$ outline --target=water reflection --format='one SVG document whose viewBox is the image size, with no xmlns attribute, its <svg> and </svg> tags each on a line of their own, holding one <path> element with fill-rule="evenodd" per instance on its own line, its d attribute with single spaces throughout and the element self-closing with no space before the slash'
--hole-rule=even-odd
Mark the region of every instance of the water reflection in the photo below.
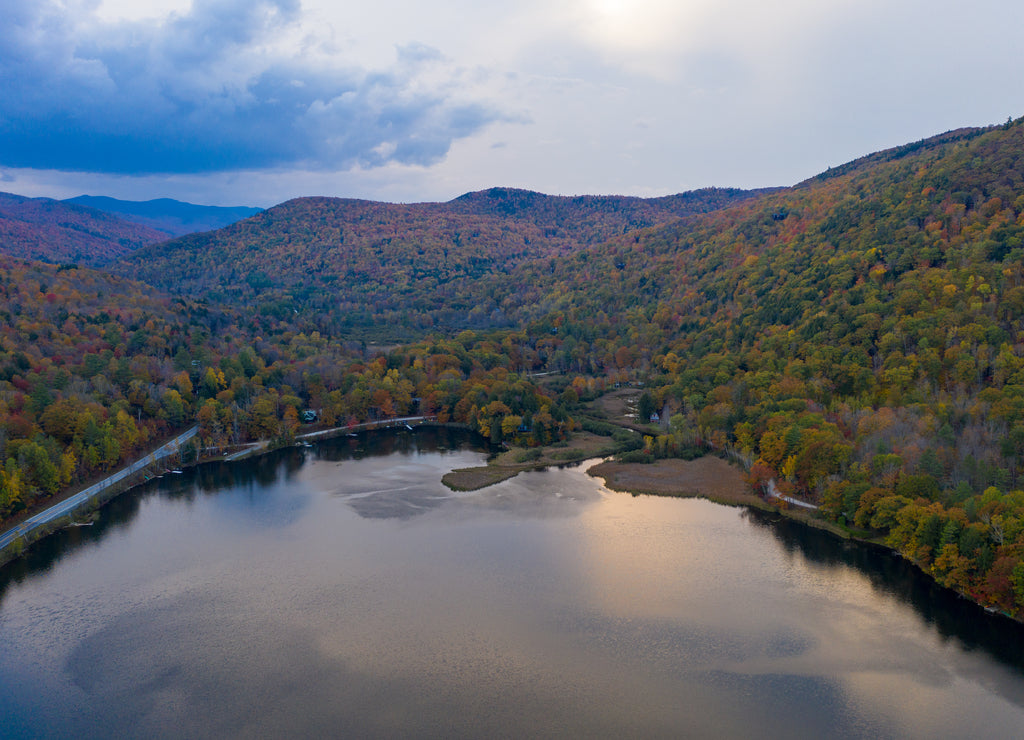
<svg viewBox="0 0 1024 740">
<path fill-rule="evenodd" d="M 846 736 L 1010 735 L 1024 723 L 1024 671 L 1019 658 L 1019 631 L 940 591 L 900 559 L 768 516 L 704 502 L 612 494 L 576 469 L 530 473 L 477 492 L 456 494 L 439 484 L 446 469 L 481 463 L 484 453 L 469 438 L 444 431 L 416 430 L 334 440 L 241 463 L 212 465 L 164 479 L 114 501 L 94 527 L 65 532 L 1 574 L 5 599 L 0 604 L 0 697 L 6 731 L 28 735 L 249 737 L 270 735 L 563 736 Z"/>
<path fill-rule="evenodd" d="M 65 529 L 33 544 L 22 557 L 0 567 L 0 606 L 8 587 L 36 574 L 48 572 L 68 555 L 99 543 L 112 534 L 127 529 L 139 514 L 144 501 L 155 496 L 190 505 L 201 499 L 212 499 L 228 520 L 240 517 L 268 528 L 297 521 L 310 499 L 291 485 L 310 460 L 344 463 L 371 458 L 412 456 L 431 453 L 454 454 L 461 450 L 491 451 L 477 436 L 463 430 L 438 427 L 419 427 L 413 432 L 400 429 L 388 429 L 343 436 L 321 441 L 310 447 L 289 447 L 237 462 L 210 462 L 150 480 L 110 501 L 102 508 L 92 525 Z M 423 513 L 447 500 L 439 475 L 421 483 L 430 487 L 429 491 L 413 486 L 406 491 L 381 492 L 379 496 L 352 496 L 348 505 L 361 516 L 372 518 L 405 518 Z M 359 472 L 341 474 L 344 479 L 359 481 Z M 464 464 L 481 464 L 482 460 L 475 457 Z M 390 466 L 379 473 L 388 477 Z M 332 480 L 337 478 L 337 471 L 331 471 Z"/>
<path fill-rule="evenodd" d="M 939 585 L 911 563 L 890 550 L 860 543 L 839 540 L 826 532 L 804 526 L 790 519 L 755 510 L 747 510 L 745 516 L 754 527 L 770 532 L 781 547 L 790 554 L 797 554 L 809 562 L 829 566 L 844 565 L 854 568 L 866 578 L 875 592 L 894 596 L 911 605 L 924 622 L 935 629 L 942 639 L 955 639 L 967 650 L 982 649 L 999 661 L 1024 672 L 1024 626 L 1001 615 L 992 615 L 976 604 Z"/>
</svg>

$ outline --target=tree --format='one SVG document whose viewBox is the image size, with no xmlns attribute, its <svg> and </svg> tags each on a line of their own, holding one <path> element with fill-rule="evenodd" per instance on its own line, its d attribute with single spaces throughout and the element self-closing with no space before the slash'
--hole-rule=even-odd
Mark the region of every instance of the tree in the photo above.
<svg viewBox="0 0 1024 740">
<path fill-rule="evenodd" d="M 174 389 L 168 389 L 164 393 L 161 399 L 161 404 L 164 412 L 169 422 L 174 426 L 178 426 L 183 423 L 185 416 L 185 404 L 178 390 Z"/>
<path fill-rule="evenodd" d="M 18 465 L 27 473 L 29 481 L 47 494 L 52 494 L 58 492 L 60 485 L 60 475 L 58 469 L 50 458 L 46 450 L 35 442 L 28 442 L 20 447 L 18 454 Z"/>
<path fill-rule="evenodd" d="M 71 399 L 61 399 L 48 407 L 40 417 L 40 424 L 46 433 L 56 438 L 65 444 L 69 443 L 75 435 L 78 421 L 79 405 Z"/>
<path fill-rule="evenodd" d="M 25 492 L 20 469 L 16 465 L 13 460 L 9 460 L 6 469 L 0 468 L 0 516 L 7 516 L 23 508 L 23 503 Z"/>
<path fill-rule="evenodd" d="M 294 439 L 299 427 L 298 413 L 294 406 L 289 405 L 285 409 L 281 426 L 282 432 L 286 439 L 290 440 Z"/>
<path fill-rule="evenodd" d="M 637 403 L 637 422 L 643 424 L 648 423 L 651 417 L 657 410 L 655 401 L 650 392 L 644 391 L 640 396 Z"/>
</svg>

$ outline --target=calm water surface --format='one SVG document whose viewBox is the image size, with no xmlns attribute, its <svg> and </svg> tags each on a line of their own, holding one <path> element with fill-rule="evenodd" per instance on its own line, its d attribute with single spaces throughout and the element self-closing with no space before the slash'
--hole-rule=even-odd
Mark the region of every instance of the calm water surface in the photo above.
<svg viewBox="0 0 1024 740">
<path fill-rule="evenodd" d="M 476 737 L 1017 737 L 1024 731 L 1024 641 L 1020 628 L 935 588 L 896 558 L 757 514 L 698 501 L 612 494 L 577 468 L 531 473 L 479 492 L 452 494 L 439 481 L 444 472 L 486 459 L 467 439 L 446 431 L 423 430 L 336 440 L 243 463 L 213 466 L 162 479 L 112 502 L 95 526 L 75 529 L 34 547 L 30 558 L 0 571 L 0 736 L 159 737 L 373 736 Z"/>
</svg>

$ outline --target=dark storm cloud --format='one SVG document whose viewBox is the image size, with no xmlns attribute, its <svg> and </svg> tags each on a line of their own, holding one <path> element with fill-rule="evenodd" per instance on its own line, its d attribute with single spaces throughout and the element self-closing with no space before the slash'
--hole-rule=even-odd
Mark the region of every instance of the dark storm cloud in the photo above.
<svg viewBox="0 0 1024 740">
<path fill-rule="evenodd" d="M 437 51 L 419 45 L 400 49 L 395 67 L 382 71 L 327 66 L 314 47 L 287 53 L 280 51 L 282 35 L 296 32 L 300 5 L 292 0 L 196 0 L 188 13 L 171 15 L 165 22 L 102 23 L 94 16 L 95 5 L 9 0 L 0 32 L 0 166 L 112 173 L 195 173 L 297 166 L 318 170 L 397 163 L 429 165 L 444 157 L 454 139 L 469 136 L 501 115 L 480 103 L 452 101 L 449 93 L 456 80 Z"/>
</svg>

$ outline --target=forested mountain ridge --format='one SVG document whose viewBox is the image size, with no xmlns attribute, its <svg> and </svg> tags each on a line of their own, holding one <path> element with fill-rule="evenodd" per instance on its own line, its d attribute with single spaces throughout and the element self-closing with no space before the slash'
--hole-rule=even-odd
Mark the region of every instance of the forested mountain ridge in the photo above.
<svg viewBox="0 0 1024 740">
<path fill-rule="evenodd" d="M 650 198 L 608 195 L 553 196 L 522 189 L 496 187 L 464 194 L 442 205 L 453 212 L 470 214 L 522 218 L 546 229 L 575 229 L 576 233 L 568 236 L 574 240 L 582 238 L 587 243 L 598 243 L 635 229 L 655 226 L 686 216 L 710 212 L 781 189 L 744 190 L 732 188 L 705 188 L 672 195 Z"/>
<path fill-rule="evenodd" d="M 861 159 L 795 186 L 713 213 L 638 232 L 580 252 L 553 266 L 543 263 L 523 265 L 508 281 L 494 280 L 482 292 L 496 296 L 502 309 L 521 321 L 542 315 L 536 306 L 568 305 L 591 296 L 587 310 L 604 307 L 615 310 L 612 322 L 627 320 L 625 309 L 642 306 L 648 314 L 661 308 L 689 315 L 694 311 L 717 324 L 732 317 L 717 310 L 756 288 L 757 306 L 767 324 L 792 322 L 794 306 L 821 309 L 818 292 L 846 289 L 845 278 L 866 276 L 865 265 L 873 275 L 893 278 L 922 263 L 945 264 L 953 258 L 968 262 L 999 261 L 1020 244 L 1017 224 L 1011 218 L 1019 211 L 1024 179 L 1017 125 L 972 131 L 967 136 L 944 135 Z M 980 238 L 985 249 L 962 254 L 947 251 Z M 855 274 L 847 271 L 833 259 L 848 259 L 851 252 L 857 255 Z M 693 328 L 692 319 L 677 323 L 684 333 Z M 815 267 L 814 276 L 797 274 L 808 267 Z M 807 296 L 804 305 L 792 296 Z M 974 228 L 961 233 L 968 220 Z M 772 271 L 778 259 L 781 275 Z M 786 306 L 777 317 L 770 311 Z"/>
<path fill-rule="evenodd" d="M 167 235 L 147 226 L 121 219 L 107 213 L 81 205 L 65 203 L 47 198 L 32 198 L 0 192 L 0 253 L 58 264 L 78 263 L 83 265 L 102 266 L 143 246 L 165 240 Z"/>
<path fill-rule="evenodd" d="M 498 280 L 485 287 L 508 317 L 529 324 L 529 335 L 545 347 L 546 368 L 590 375 L 628 373 L 646 380 L 648 408 L 671 410 L 673 432 L 650 441 L 649 453 L 663 455 L 684 439 L 701 439 L 748 459 L 755 480 L 776 479 L 781 487 L 816 501 L 832 519 L 885 532 L 889 542 L 944 583 L 1017 614 L 1024 604 L 1024 402 L 1024 122 L 948 135 L 901 148 L 764 198 L 579 252 L 554 266 L 528 264 L 516 269 L 504 290 Z"/>
<path fill-rule="evenodd" d="M 515 264 L 538 259 L 555 259 L 629 231 L 699 213 L 758 196 L 757 192 L 709 189 L 653 200 L 612 196 L 560 197 L 518 190 L 497 188 L 463 196 L 450 202 L 405 205 L 330 198 L 303 198 L 287 202 L 215 233 L 188 236 L 135 254 L 116 267 L 120 272 L 172 291 L 255 307 L 265 314 L 281 317 L 295 313 L 315 316 L 324 332 L 395 340 L 422 336 L 425 332 L 508 326 L 508 320 L 481 301 L 475 286 L 480 277 L 506 274 Z"/>
<path fill-rule="evenodd" d="M 191 233 L 215 230 L 260 213 L 262 209 L 251 207 L 224 207 L 199 205 L 166 198 L 143 201 L 127 201 L 104 196 L 83 195 L 61 201 L 65 203 L 80 205 L 109 213 L 125 220 L 144 225 L 161 232 L 168 238 L 176 237 Z"/>
<path fill-rule="evenodd" d="M 833 177 L 850 174 L 912 155 L 943 147 L 948 144 L 968 141 L 989 131 L 993 127 L 967 127 L 953 130 L 913 142 L 883 150 L 861 157 L 836 167 L 832 167 L 794 186 L 798 188 Z"/>
</svg>

